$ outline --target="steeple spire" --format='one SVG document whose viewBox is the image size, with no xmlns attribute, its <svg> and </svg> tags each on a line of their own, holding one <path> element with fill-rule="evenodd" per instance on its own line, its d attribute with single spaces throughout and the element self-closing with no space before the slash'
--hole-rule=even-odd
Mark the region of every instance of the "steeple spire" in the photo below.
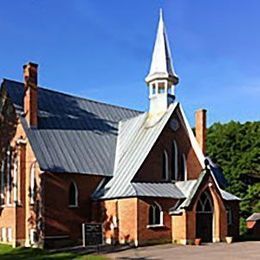
<svg viewBox="0 0 260 260">
<path fill-rule="evenodd" d="M 148 83 L 154 79 L 158 78 L 162 78 L 164 79 L 166 78 L 170 80 L 176 85 L 178 82 L 178 78 L 174 70 L 172 63 L 171 51 L 170 50 L 166 29 L 163 18 L 163 12 L 161 8 L 160 11 L 160 15 L 156 39 L 153 52 L 152 59 L 152 60 L 149 73 L 146 78 L 146 82 Z"/>
<path fill-rule="evenodd" d="M 165 26 L 163 18 L 163 13 L 161 8 L 160 13 L 159 21 L 155 43 L 151 63 L 150 70 L 145 80 L 148 85 L 150 89 L 150 112 L 161 112 L 167 110 L 169 103 L 169 94 L 172 98 L 173 101 L 174 93 L 174 88 L 178 83 L 179 79 L 174 70 L 172 63 L 171 53 L 168 40 Z"/>
</svg>

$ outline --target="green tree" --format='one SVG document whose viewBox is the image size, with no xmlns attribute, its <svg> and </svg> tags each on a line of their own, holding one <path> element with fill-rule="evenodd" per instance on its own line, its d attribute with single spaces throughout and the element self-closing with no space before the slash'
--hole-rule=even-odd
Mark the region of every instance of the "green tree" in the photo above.
<svg viewBox="0 0 260 260">
<path fill-rule="evenodd" d="M 240 206 L 242 219 L 241 223 L 245 222 L 245 219 L 254 212 L 260 212 L 260 121 L 256 122 L 247 122 L 243 124 L 232 121 L 225 124 L 215 123 L 208 129 L 207 142 L 207 153 L 212 159 L 222 167 L 225 177 L 229 184 L 227 190 L 236 195 L 242 199 Z"/>
</svg>

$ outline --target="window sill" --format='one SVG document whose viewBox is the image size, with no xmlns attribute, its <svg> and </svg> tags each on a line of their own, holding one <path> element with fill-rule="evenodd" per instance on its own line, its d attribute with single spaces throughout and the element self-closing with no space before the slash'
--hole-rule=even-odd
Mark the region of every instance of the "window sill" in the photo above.
<svg viewBox="0 0 260 260">
<path fill-rule="evenodd" d="M 159 228 L 163 228 L 166 226 L 162 224 L 154 224 L 152 225 L 148 225 L 146 226 L 148 230 L 149 229 Z"/>
<path fill-rule="evenodd" d="M 70 205 L 67 207 L 72 208 L 78 208 L 78 205 Z"/>
<path fill-rule="evenodd" d="M 0 208 L 14 208 L 15 206 L 15 204 L 11 204 L 10 203 L 6 204 L 2 204 L 1 203 Z"/>
</svg>

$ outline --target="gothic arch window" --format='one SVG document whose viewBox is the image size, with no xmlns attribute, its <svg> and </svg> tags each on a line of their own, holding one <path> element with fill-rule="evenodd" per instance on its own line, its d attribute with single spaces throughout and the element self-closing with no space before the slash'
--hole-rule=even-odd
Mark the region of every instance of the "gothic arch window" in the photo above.
<svg viewBox="0 0 260 260">
<path fill-rule="evenodd" d="M 11 200 L 12 182 L 12 150 L 10 145 L 9 145 L 7 150 L 6 167 L 6 198 L 6 202 L 9 206 L 11 204 Z"/>
<path fill-rule="evenodd" d="M 163 212 L 161 206 L 156 202 L 154 202 L 149 208 L 149 226 L 156 226 L 163 225 Z"/>
<path fill-rule="evenodd" d="M 202 193 L 197 203 L 197 205 L 196 212 L 201 213 L 213 213 L 213 207 L 211 197 L 208 191 L 206 191 Z"/>
<path fill-rule="evenodd" d="M 30 174 L 30 189 L 29 193 L 30 199 L 30 204 L 34 204 L 35 200 L 36 192 L 36 185 L 35 170 L 36 164 L 35 162 L 31 165 Z"/>
<path fill-rule="evenodd" d="M 186 158 L 185 154 L 182 154 L 181 158 L 180 169 L 180 180 L 182 181 L 187 180 L 187 169 Z"/>
<path fill-rule="evenodd" d="M 0 170 L 1 176 L 1 184 L 0 191 L 1 205 L 4 204 L 5 204 L 5 188 L 6 178 L 5 174 L 6 162 L 5 157 L 3 160 L 2 158 L 1 167 L 1 172 Z"/>
<path fill-rule="evenodd" d="M 14 195 L 13 193 L 14 202 L 17 203 L 19 199 L 18 193 L 19 191 L 19 183 L 20 185 L 19 178 L 19 173 L 18 168 L 19 170 L 19 164 L 17 156 L 14 158 L 13 169 L 13 187 Z"/>
<path fill-rule="evenodd" d="M 72 181 L 69 188 L 69 206 L 72 207 L 77 207 L 78 205 L 78 189 L 76 183 L 73 181 Z"/>
<path fill-rule="evenodd" d="M 176 141 L 174 139 L 172 146 L 172 180 L 173 180 L 177 181 L 178 179 L 178 150 Z"/>
<path fill-rule="evenodd" d="M 162 176 L 164 180 L 169 180 L 169 166 L 168 159 L 168 155 L 166 150 L 164 150 L 163 155 L 163 162 L 162 166 L 163 176 Z"/>
</svg>

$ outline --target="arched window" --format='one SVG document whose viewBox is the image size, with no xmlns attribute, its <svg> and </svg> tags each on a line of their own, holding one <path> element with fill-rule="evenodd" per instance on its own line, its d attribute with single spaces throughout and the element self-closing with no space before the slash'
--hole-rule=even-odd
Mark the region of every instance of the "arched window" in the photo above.
<svg viewBox="0 0 260 260">
<path fill-rule="evenodd" d="M 5 181 L 5 161 L 6 160 L 2 159 L 1 164 L 1 168 L 0 172 L 1 176 L 0 181 L 1 181 L 0 192 L 0 198 L 1 202 L 0 200 L 1 205 L 4 204 L 4 200 L 5 196 L 4 197 Z"/>
<path fill-rule="evenodd" d="M 76 183 L 73 181 L 72 181 L 69 188 L 69 206 L 72 207 L 77 207 L 78 205 L 78 191 Z"/>
<path fill-rule="evenodd" d="M 18 194 L 19 190 L 18 192 L 19 185 L 18 166 L 19 166 L 18 161 L 18 159 L 19 158 L 15 157 L 13 165 L 13 187 L 14 195 L 13 193 L 14 202 L 17 203 L 18 201 Z"/>
<path fill-rule="evenodd" d="M 35 171 L 36 164 L 35 162 L 31 165 L 30 176 L 30 195 L 29 193 L 30 199 L 30 203 L 33 204 L 34 204 L 35 200 L 36 190 L 36 186 Z"/>
<path fill-rule="evenodd" d="M 12 150 L 10 145 L 9 144 L 7 151 L 7 170 L 6 168 L 7 172 L 7 178 L 6 183 L 7 181 L 6 185 L 7 183 L 6 191 L 7 189 L 6 198 L 6 202 L 9 206 L 11 203 L 11 198 L 12 182 L 11 170 L 12 162 Z"/>
<path fill-rule="evenodd" d="M 180 169 L 180 180 L 182 181 L 187 180 L 187 171 L 186 158 L 185 154 L 182 154 L 181 158 Z"/>
<path fill-rule="evenodd" d="M 163 212 L 161 207 L 158 203 L 154 202 L 151 206 L 150 204 L 149 211 L 149 226 L 154 226 L 163 225 Z"/>
<path fill-rule="evenodd" d="M 208 191 L 206 191 L 202 193 L 197 203 L 197 205 L 196 212 L 203 213 L 213 213 L 213 207 L 211 197 Z"/>
<path fill-rule="evenodd" d="M 173 141 L 172 148 L 172 170 L 171 179 L 177 181 L 178 179 L 178 152 L 177 145 L 176 141 Z"/>
<path fill-rule="evenodd" d="M 162 168 L 163 174 L 163 179 L 165 180 L 169 180 L 169 168 L 168 159 L 168 155 L 166 150 L 164 150 L 163 157 L 163 166 L 162 164 L 163 170 Z"/>
</svg>

